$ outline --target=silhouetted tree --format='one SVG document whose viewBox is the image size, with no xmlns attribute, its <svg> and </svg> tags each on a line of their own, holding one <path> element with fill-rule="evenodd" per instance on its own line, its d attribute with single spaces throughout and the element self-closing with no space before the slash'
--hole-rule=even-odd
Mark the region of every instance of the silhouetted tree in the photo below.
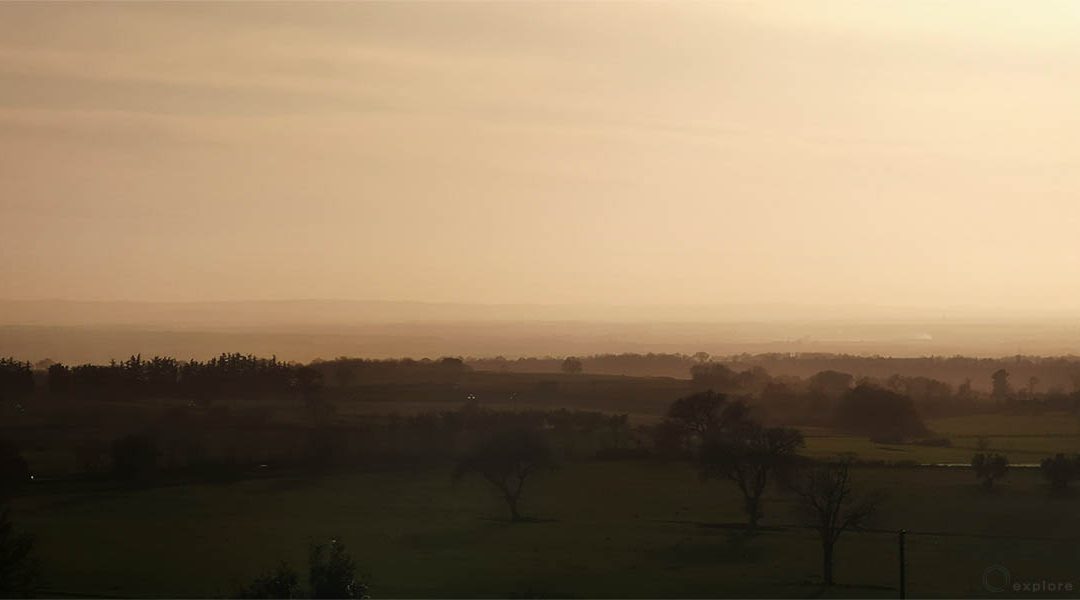
<svg viewBox="0 0 1080 600">
<path fill-rule="evenodd" d="M 156 473 L 158 460 L 160 453 L 156 442 L 151 436 L 140 434 L 132 434 L 120 438 L 114 441 L 112 447 L 112 457 L 114 473 L 121 479 L 130 480 L 145 480 L 150 478 Z"/>
<path fill-rule="evenodd" d="M 333 371 L 335 383 L 339 387 L 346 388 L 351 386 L 356 379 L 356 373 L 349 363 L 349 359 L 343 358 L 338 358 L 334 363 Z"/>
<path fill-rule="evenodd" d="M 455 481 L 472 473 L 478 474 L 498 489 L 506 503 L 514 521 L 522 521 L 519 505 L 522 492 L 527 479 L 537 471 L 553 466 L 552 452 L 544 435 L 537 429 L 508 429 L 491 435 L 460 460 L 455 471 Z"/>
<path fill-rule="evenodd" d="M 460 357 L 443 357 L 438 362 L 438 368 L 443 377 L 450 381 L 457 381 L 470 369 Z"/>
<path fill-rule="evenodd" d="M 735 378 L 735 387 L 740 393 L 751 394 L 760 394 L 763 389 L 768 386 L 772 379 L 764 368 L 759 366 L 755 366 L 738 373 Z"/>
<path fill-rule="evenodd" d="M 1006 477 L 1008 466 L 1008 459 L 1003 455 L 1000 454 L 978 453 L 973 456 L 971 464 L 973 470 L 977 478 L 981 481 L 984 488 L 988 490 L 992 489 L 994 481 Z"/>
<path fill-rule="evenodd" d="M 762 498 L 771 477 L 781 475 L 793 466 L 797 450 L 804 445 L 803 436 L 798 430 L 778 427 L 766 428 L 755 422 L 745 422 L 729 431 L 718 431 L 707 437 L 701 451 L 699 462 L 700 471 L 703 478 L 722 478 L 735 482 L 744 500 L 744 508 L 751 528 L 755 528 L 762 516 Z"/>
<path fill-rule="evenodd" d="M 570 356 L 566 358 L 562 363 L 561 368 L 562 372 L 570 374 L 580 374 L 583 370 L 583 363 L 579 358 Z"/>
<path fill-rule="evenodd" d="M 0 358 L 0 403 L 11 402 L 22 402 L 34 393 L 34 384 L 33 373 L 29 362 L 18 361 L 13 358 Z"/>
<path fill-rule="evenodd" d="M 1077 477 L 1080 472 L 1080 457 L 1067 457 L 1063 454 L 1059 453 L 1054 456 L 1055 457 L 1043 459 L 1040 465 L 1044 478 L 1050 483 L 1053 491 L 1061 493 L 1067 491 L 1070 485 Z"/>
<path fill-rule="evenodd" d="M 146 361 L 142 364 L 145 392 L 149 395 L 157 397 L 169 396 L 177 393 L 177 386 L 179 379 L 179 363 L 174 358 L 155 356 L 150 361 Z"/>
<path fill-rule="evenodd" d="M 729 403 L 726 396 L 710 390 L 676 399 L 670 406 L 667 412 L 667 418 L 681 425 L 684 429 L 703 437 L 713 432 L 723 429 L 730 424 L 740 422 L 746 416 L 746 406 L 740 403 Z"/>
<path fill-rule="evenodd" d="M 33 538 L 27 534 L 17 532 L 11 522 L 9 509 L 4 507 L 0 509 L 0 598 L 23 598 L 31 596 L 37 584 L 40 572 L 38 563 L 33 554 Z"/>
<path fill-rule="evenodd" d="M 793 479 L 791 486 L 798 498 L 800 507 L 809 524 L 817 530 L 822 546 L 822 581 L 827 585 L 834 584 L 834 571 L 833 566 L 835 545 L 843 531 L 861 529 L 875 513 L 880 503 L 880 496 L 858 494 L 852 487 L 850 479 L 850 460 L 812 466 Z"/>
<path fill-rule="evenodd" d="M 808 379 L 808 384 L 811 389 L 820 393 L 827 397 L 835 399 L 843 395 L 851 388 L 854 378 L 851 374 L 846 373 L 833 370 L 824 370 L 813 375 Z"/>
<path fill-rule="evenodd" d="M 328 544 L 319 544 L 312 547 L 309 556 L 309 582 L 311 598 L 320 599 L 358 599 L 367 597 L 367 584 L 357 577 L 355 562 L 348 554 L 343 543 L 333 538 Z"/>
<path fill-rule="evenodd" d="M 910 398 L 872 384 L 863 383 L 848 391 L 837 406 L 833 423 L 840 429 L 851 432 L 864 434 L 876 439 L 901 439 L 915 436 L 924 435 L 927 431 Z"/>
<path fill-rule="evenodd" d="M 957 402 L 966 404 L 972 402 L 975 397 L 971 379 L 967 377 L 960 385 L 957 390 L 956 397 Z"/>
<path fill-rule="evenodd" d="M 924 376 L 903 376 L 895 373 L 886 382 L 889 389 L 911 398 L 916 407 L 927 412 L 938 412 L 947 408 L 952 402 L 954 398 L 952 388 L 948 383 Z"/>
<path fill-rule="evenodd" d="M 736 371 L 720 363 L 714 362 L 703 362 L 690 367 L 691 378 L 696 387 L 706 387 L 723 392 L 735 392 L 738 386 Z"/>
<path fill-rule="evenodd" d="M 324 394 L 324 382 L 322 372 L 313 367 L 303 365 L 295 370 L 293 386 L 309 414 L 315 421 L 321 422 L 333 414 L 334 408 Z"/>
<path fill-rule="evenodd" d="M 301 366 L 296 369 L 294 376 L 294 386 L 303 399 L 321 391 L 323 387 L 323 377 L 321 372 L 313 367 L 307 366 Z"/>
<path fill-rule="evenodd" d="M 38 371 L 47 371 L 49 367 L 58 363 L 50 358 L 47 357 L 36 361 L 33 364 L 33 370 Z"/>
<path fill-rule="evenodd" d="M 675 454 L 691 454 L 697 451 L 708 436 L 735 426 L 748 419 L 748 408 L 741 402 L 729 402 L 726 395 L 707 390 L 676 399 L 669 407 L 665 420 L 658 424 L 654 430 L 659 449 Z"/>
<path fill-rule="evenodd" d="M 47 371 L 47 391 L 50 396 L 60 398 L 65 398 L 72 395 L 72 369 L 61 363 L 57 363 L 50 366 Z"/>
<path fill-rule="evenodd" d="M 1009 383 L 1009 379 L 1010 373 L 1002 367 L 992 374 L 992 390 L 991 395 L 995 402 L 1000 403 L 1006 402 L 1011 395 L 1011 387 Z"/>
</svg>

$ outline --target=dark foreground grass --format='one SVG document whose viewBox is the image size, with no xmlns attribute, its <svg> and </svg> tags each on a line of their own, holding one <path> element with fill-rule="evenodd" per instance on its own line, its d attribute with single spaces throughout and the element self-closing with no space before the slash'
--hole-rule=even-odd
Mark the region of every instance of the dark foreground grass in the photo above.
<svg viewBox="0 0 1080 600">
<path fill-rule="evenodd" d="M 813 532 L 799 527 L 792 502 L 778 495 L 768 504 L 762 530 L 750 536 L 740 525 L 739 499 L 730 484 L 701 484 L 687 465 L 631 462 L 599 462 L 566 466 L 533 481 L 524 501 L 535 522 L 509 523 L 504 508 L 479 479 L 452 486 L 448 471 L 361 473 L 310 479 L 262 479 L 228 484 L 171 486 L 134 490 L 76 486 L 63 491 L 40 489 L 16 500 L 19 525 L 36 534 L 50 593 L 160 597 L 229 596 L 244 582 L 283 559 L 302 567 L 309 543 L 341 538 L 368 576 L 375 597 L 834 597 L 896 597 L 896 528 L 908 528 L 909 596 L 987 596 L 982 577 L 989 566 L 1003 565 L 1015 580 L 1080 580 L 1073 567 L 1080 562 L 1080 498 L 1049 498 L 1035 471 L 1014 471 L 1000 489 L 988 494 L 978 489 L 969 471 L 950 469 L 858 469 L 854 476 L 864 487 L 884 489 L 890 496 L 874 531 L 847 535 L 838 546 L 836 587 L 825 590 L 819 584 L 819 549 Z"/>
</svg>

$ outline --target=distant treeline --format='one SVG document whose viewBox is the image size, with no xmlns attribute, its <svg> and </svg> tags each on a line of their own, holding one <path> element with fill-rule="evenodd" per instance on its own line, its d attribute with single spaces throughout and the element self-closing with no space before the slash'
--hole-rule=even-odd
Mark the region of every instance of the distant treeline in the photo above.
<svg viewBox="0 0 1080 600">
<path fill-rule="evenodd" d="M 316 370 L 328 386 L 344 388 L 360 384 L 369 385 L 407 382 L 416 384 L 431 383 L 451 383 L 457 380 L 471 368 L 460 358 L 450 357 L 414 360 L 410 358 L 396 359 L 367 359 L 340 357 L 333 360 L 315 360 L 309 366 Z"/>
<path fill-rule="evenodd" d="M 975 389 L 989 392 L 992 388 L 991 374 L 1002 369 L 1007 370 L 1018 387 L 1026 387 L 1033 377 L 1036 381 L 1035 392 L 1069 392 L 1080 390 L 1080 356 L 1042 357 L 1021 355 L 999 358 L 977 358 L 964 356 L 903 358 L 830 354 L 760 354 L 726 357 L 722 361 L 736 368 L 762 367 L 775 375 L 787 375 L 805 377 L 824 370 L 834 370 L 850 373 L 856 377 L 885 380 L 895 375 L 936 379 L 957 387 L 969 381 Z"/>
<path fill-rule="evenodd" d="M 923 415 L 957 414 L 988 406 L 1038 405 L 1072 411 L 1080 402 L 1080 360 L 1071 357 L 1051 358 L 976 359 L 963 357 L 907 359 L 829 355 L 744 355 L 717 361 L 703 352 L 692 356 L 669 354 L 629 354 L 586 357 L 470 360 L 461 358 L 377 360 L 344 357 L 301 364 L 235 353 L 204 361 L 135 356 L 103 365 L 69 365 L 47 362 L 35 364 L 0 358 L 0 401 L 30 398 L 133 400 L 143 398 L 173 398 L 208 404 L 218 399 L 270 400 L 296 398 L 308 403 L 327 396 L 337 400 L 404 400 L 467 399 L 454 392 L 463 381 L 477 394 L 483 389 L 486 401 L 494 397 L 503 402 L 565 400 L 572 405 L 616 411 L 654 412 L 655 399 L 665 400 L 690 389 L 709 389 L 745 399 L 787 421 L 817 423 L 844 391 L 860 383 L 871 383 L 910 398 Z M 685 368 L 684 376 L 674 379 L 619 379 L 610 377 L 610 373 L 625 370 L 624 376 L 647 376 L 650 371 L 675 369 L 678 364 Z M 532 373 L 529 382 L 519 378 Z"/>
<path fill-rule="evenodd" d="M 656 424 L 676 399 L 704 394 L 747 407 L 756 422 L 769 426 L 815 425 L 886 441 L 909 440 L 936 443 L 921 419 L 931 416 L 992 412 L 1078 411 L 1080 390 L 1046 389 L 1037 377 L 1022 378 L 996 361 L 970 359 L 986 391 L 966 380 L 957 385 L 927 376 L 890 373 L 881 377 L 860 376 L 838 369 L 824 369 L 804 375 L 777 374 L 748 359 L 720 363 L 703 354 L 687 357 L 689 378 L 619 377 L 590 373 L 590 358 L 555 361 L 555 371 L 536 374 L 481 370 L 459 358 L 384 360 L 342 358 L 303 365 L 243 354 L 224 354 L 207 361 L 138 356 L 105 365 L 34 364 L 0 358 L 0 435 L 25 448 L 38 465 L 58 463 L 47 469 L 59 473 L 102 471 L 107 466 L 136 473 L 153 468 L 217 470 L 248 469 L 263 464 L 286 466 L 427 462 L 455 456 L 484 436 L 509 427 L 527 426 L 551 432 L 565 453 L 583 456 L 636 456 L 666 454 L 665 429 Z M 840 365 L 843 357 L 832 357 L 822 364 Z M 649 362 L 648 354 L 630 360 Z"/>
<path fill-rule="evenodd" d="M 306 367 L 286 364 L 275 359 L 238 354 L 223 354 L 208 361 L 179 361 L 170 357 L 156 357 L 146 360 L 137 355 L 124 361 L 101 365 L 88 364 L 69 366 L 59 363 L 49 364 L 35 373 L 30 364 L 7 359 L 0 361 L 0 399 L 14 399 L 37 392 L 52 398 L 130 400 L 148 397 L 188 398 L 198 400 L 224 396 L 243 398 L 262 397 L 281 397 L 304 385 Z"/>
<path fill-rule="evenodd" d="M 977 358 L 960 356 L 905 358 L 820 353 L 788 353 L 748 354 L 712 357 L 705 352 L 694 354 L 608 354 L 577 357 L 585 373 L 616 375 L 688 378 L 694 365 L 708 361 L 719 362 L 740 371 L 760 366 L 773 376 L 792 376 L 806 378 L 823 371 L 837 371 L 852 374 L 856 379 L 865 378 L 885 380 L 895 375 L 903 377 L 923 377 L 958 386 L 969 380 L 975 390 L 991 391 L 991 374 L 1001 368 L 1009 371 L 1015 381 L 1029 382 L 1032 377 L 1038 378 L 1037 391 L 1074 391 L 1080 388 L 1080 356 L 1047 357 L 1019 356 L 1000 358 Z M 478 370 L 530 373 L 551 373 L 560 371 L 565 357 L 534 357 L 510 359 L 497 358 L 466 358 L 466 364 Z"/>
<path fill-rule="evenodd" d="M 643 354 L 626 353 L 622 354 L 606 354 L 578 357 L 581 361 L 584 372 L 593 374 L 687 378 L 693 365 L 708 359 L 708 354 L 699 353 L 698 358 L 682 354 Z M 484 371 L 500 371 L 526 373 L 553 373 L 561 370 L 566 357 L 548 357 L 500 358 L 467 358 L 466 363 L 474 369 Z"/>
<path fill-rule="evenodd" d="M 21 400 L 36 394 L 58 399 L 86 399 L 131 400 L 150 397 L 165 398 L 185 398 L 197 401 L 208 401 L 220 398 L 256 399 L 276 399 L 307 394 L 324 386 L 324 381 L 343 388 L 358 382 L 448 382 L 469 369 L 458 358 L 446 358 L 438 360 L 376 360 L 342 359 L 334 361 L 317 361 L 309 365 L 281 362 L 276 357 L 266 358 L 233 352 L 205 361 L 181 361 L 174 358 L 156 356 L 147 360 L 136 354 L 121 362 L 113 361 L 106 365 L 86 364 L 70 366 L 52 362 L 33 365 L 10 358 L 0 359 L 0 400 Z"/>
</svg>

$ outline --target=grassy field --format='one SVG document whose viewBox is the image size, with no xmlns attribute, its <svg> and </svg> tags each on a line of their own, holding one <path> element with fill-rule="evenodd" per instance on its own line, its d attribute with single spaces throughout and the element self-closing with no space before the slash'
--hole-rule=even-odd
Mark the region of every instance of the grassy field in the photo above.
<svg viewBox="0 0 1080 600">
<path fill-rule="evenodd" d="M 924 464 L 954 463 L 967 464 L 974 453 L 980 451 L 980 439 L 985 445 L 985 450 L 1005 454 L 1013 464 L 1036 464 L 1043 458 L 1059 453 L 1071 454 L 1080 453 L 1080 419 L 1073 415 L 1060 412 L 1030 416 L 995 414 L 933 419 L 926 422 L 935 437 L 947 438 L 951 445 L 946 447 L 926 446 L 915 444 L 885 444 L 872 442 L 865 436 L 842 435 L 827 429 L 804 428 L 807 445 L 805 454 L 815 457 L 827 457 L 846 452 L 854 453 L 862 460 Z"/>
<path fill-rule="evenodd" d="M 1073 414 L 1051 412 L 1038 415 L 1024 415 L 990 414 L 945 418 L 931 420 L 927 425 L 934 431 L 944 435 L 959 436 L 1010 436 L 1014 435 L 1031 436 L 1080 436 L 1080 418 Z"/>
<path fill-rule="evenodd" d="M 617 597 L 818 596 L 819 549 L 811 531 L 801 528 L 790 499 L 776 496 L 768 503 L 763 531 L 749 538 L 734 524 L 742 522 L 738 497 L 730 484 L 701 482 L 687 465 L 644 462 L 595 462 L 567 465 L 536 480 L 527 498 L 527 510 L 541 521 L 513 524 L 504 520 L 504 508 L 480 480 L 452 485 L 448 471 L 347 474 L 315 479 L 262 479 L 229 484 L 172 486 L 137 490 L 83 486 L 37 490 L 16 500 L 16 519 L 36 536 L 50 591 L 108 596 L 226 596 L 251 577 L 285 559 L 301 567 L 308 543 L 340 537 L 369 576 L 375 597 L 513 597 Z M 988 494 L 978 489 L 969 471 L 961 469 L 864 469 L 854 472 L 862 488 L 884 490 L 890 498 L 875 526 L 881 530 L 909 529 L 909 590 L 912 596 L 985 595 L 981 576 L 990 565 L 1004 565 L 1017 578 L 1069 578 L 1079 556 L 1080 498 L 1050 498 L 1033 470 L 1015 470 L 1000 489 Z M 896 536 L 886 532 L 850 533 L 838 546 L 837 587 L 826 595 L 890 597 L 896 596 Z"/>
<path fill-rule="evenodd" d="M 339 537 L 368 574 L 375 597 L 789 597 L 895 597 L 897 581 L 896 529 L 908 529 L 909 594 L 914 597 L 986 596 L 982 575 L 997 564 L 1008 569 L 1014 580 L 1070 581 L 1080 555 L 1080 498 L 1050 497 L 1037 469 L 1013 469 L 999 489 L 985 494 L 965 468 L 859 468 L 854 473 L 861 488 L 884 491 L 890 497 L 872 531 L 847 534 L 838 547 L 836 588 L 823 592 L 819 583 L 820 549 L 812 531 L 802 526 L 791 499 L 775 494 L 768 502 L 762 530 L 749 537 L 742 528 L 741 500 L 731 483 L 702 483 L 688 464 L 641 461 L 607 462 L 571 462 L 531 483 L 525 507 L 539 522 L 511 524 L 505 520 L 505 509 L 481 480 L 452 485 L 449 468 L 417 471 L 353 472 L 306 478 L 263 478 L 231 483 L 174 485 L 134 489 L 105 483 L 49 482 L 35 484 L 14 502 L 16 524 L 36 535 L 49 595 L 140 597 L 229 596 L 253 577 L 285 559 L 302 569 L 309 544 Z M 823 429 L 806 428 L 808 456 L 825 457 L 853 451 L 860 459 L 912 464 L 967 463 L 980 444 L 1008 455 L 1012 464 L 1034 463 L 1057 452 L 1080 453 L 1080 421 L 1070 414 L 1033 416 L 981 415 L 928 421 L 929 429 L 952 442 L 948 447 L 877 443 Z M 31 446 L 32 465 L 71 461 L 67 455 L 51 457 Z M 356 414 L 385 412 L 387 405 L 357 402 Z M 395 407 L 402 413 L 431 409 L 419 402 Z"/>
</svg>

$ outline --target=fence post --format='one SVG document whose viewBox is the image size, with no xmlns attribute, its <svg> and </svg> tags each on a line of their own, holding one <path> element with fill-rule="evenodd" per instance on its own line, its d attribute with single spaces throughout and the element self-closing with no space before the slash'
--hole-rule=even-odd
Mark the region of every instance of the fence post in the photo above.
<svg viewBox="0 0 1080 600">
<path fill-rule="evenodd" d="M 905 540 L 906 530 L 901 529 L 898 533 L 899 555 L 899 598 L 904 599 L 906 598 L 906 576 L 905 553 Z"/>
</svg>

